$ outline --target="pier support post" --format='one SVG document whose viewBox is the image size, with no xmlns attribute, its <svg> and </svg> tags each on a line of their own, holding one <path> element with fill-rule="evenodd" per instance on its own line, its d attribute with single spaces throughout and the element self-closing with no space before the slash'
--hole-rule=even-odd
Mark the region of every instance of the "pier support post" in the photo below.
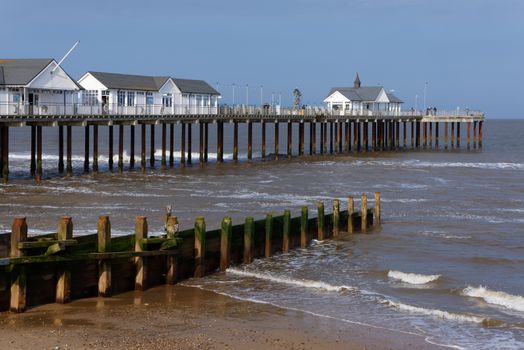
<svg viewBox="0 0 524 350">
<path fill-rule="evenodd" d="M 283 240 L 282 251 L 285 253 L 289 252 L 290 248 L 291 240 L 291 214 L 290 210 L 285 210 L 283 216 Z"/>
<path fill-rule="evenodd" d="M 186 142 L 186 125 L 183 121 L 181 124 L 180 152 L 180 160 L 181 166 L 185 166 L 186 162 L 186 146 L 185 148 Z"/>
<path fill-rule="evenodd" d="M 354 210 L 354 200 L 352 196 L 349 196 L 348 199 L 348 207 L 347 211 L 348 213 L 347 226 L 347 230 L 349 234 L 353 234 L 354 232 L 353 214 Z"/>
<path fill-rule="evenodd" d="M 224 126 L 222 121 L 218 121 L 217 124 L 217 163 L 222 163 L 223 161 L 223 148 L 224 130 Z"/>
<path fill-rule="evenodd" d="M 473 148 L 476 149 L 477 147 L 477 121 L 474 121 L 473 124 Z"/>
<path fill-rule="evenodd" d="M 407 122 L 405 121 L 403 121 L 403 148 L 405 149 L 407 146 Z"/>
<path fill-rule="evenodd" d="M 363 138 L 364 136 L 364 146 L 365 152 L 368 152 L 369 148 L 369 142 L 368 138 L 369 132 L 369 125 L 367 121 L 364 121 L 363 123 L 364 133 Z"/>
<path fill-rule="evenodd" d="M 343 128 L 345 129 L 344 140 L 345 148 L 344 148 L 346 153 L 349 153 L 351 149 L 350 144 L 350 133 L 351 135 L 350 129 L 350 125 L 349 121 L 345 121 L 344 124 L 345 127 Z M 376 127 L 376 124 L 375 125 Z"/>
<path fill-rule="evenodd" d="M 206 272 L 205 269 L 205 250 L 206 232 L 206 228 L 205 221 L 204 217 L 197 217 L 195 223 L 194 229 L 195 243 L 195 258 L 194 277 L 200 278 L 204 276 Z"/>
<path fill-rule="evenodd" d="M 247 156 L 248 160 L 252 160 L 252 154 L 253 136 L 253 123 L 250 121 L 247 122 L 248 134 L 248 145 Z"/>
<path fill-rule="evenodd" d="M 141 127 L 141 171 L 144 172 L 145 172 L 146 166 L 146 124 L 142 124 Z"/>
<path fill-rule="evenodd" d="M 395 125 L 395 136 L 396 134 L 395 141 L 395 149 L 399 149 L 400 147 L 400 129 L 401 125 L 399 121 L 395 121 L 393 122 Z"/>
<path fill-rule="evenodd" d="M 380 192 L 375 192 L 374 195 L 375 202 L 374 203 L 374 212 L 373 225 L 376 226 L 380 226 L 381 222 L 381 202 L 380 200 L 381 196 Z"/>
<path fill-rule="evenodd" d="M 357 121 L 357 143 L 356 147 L 358 152 L 361 152 L 362 150 L 362 144 L 363 134 L 362 136 L 363 123 L 359 121 Z"/>
<path fill-rule="evenodd" d="M 238 122 L 236 121 L 234 121 L 234 126 L 233 145 L 233 159 L 234 161 L 238 161 Z"/>
<path fill-rule="evenodd" d="M 187 125 L 187 157 L 186 159 L 188 164 L 192 164 L 192 122 L 189 122 Z M 223 123 L 222 126 L 223 128 Z"/>
<path fill-rule="evenodd" d="M 346 124 L 343 122 L 339 122 L 338 125 L 339 125 L 338 134 L 338 152 L 341 153 L 342 153 L 344 148 L 343 145 L 343 126 Z"/>
<path fill-rule="evenodd" d="M 98 173 L 98 125 L 96 124 L 94 125 L 93 126 L 93 164 L 92 168 L 95 175 Z"/>
<path fill-rule="evenodd" d="M 178 275 L 178 263 L 176 255 L 168 255 L 167 258 L 166 284 L 170 285 L 174 285 L 177 279 Z M 166 225 L 167 238 L 172 239 L 174 238 L 178 230 L 178 221 L 177 217 L 170 215 L 167 220 Z"/>
<path fill-rule="evenodd" d="M 329 152 L 332 156 L 334 153 L 334 139 L 333 141 L 334 135 L 334 126 L 332 121 L 330 121 L 329 124 Z"/>
<path fill-rule="evenodd" d="M 266 156 L 266 123 L 267 122 L 263 121 L 261 123 L 261 154 L 262 160 L 265 160 Z"/>
<path fill-rule="evenodd" d="M 243 263 L 248 264 L 253 261 L 254 249 L 254 220 L 251 216 L 245 219 L 244 230 L 244 246 Z"/>
<path fill-rule="evenodd" d="M 338 146 L 339 140 L 338 135 L 338 121 L 335 121 L 334 124 L 334 154 L 338 154 Z"/>
<path fill-rule="evenodd" d="M 325 235 L 325 223 L 324 210 L 324 206 L 323 202 L 318 202 L 317 205 L 317 238 L 320 242 L 326 238 Z"/>
<path fill-rule="evenodd" d="M 450 133 L 451 139 L 451 143 L 450 145 L 452 149 L 455 147 L 455 123 L 453 122 L 451 122 L 451 128 Z"/>
<path fill-rule="evenodd" d="M 72 162 L 72 127 L 71 125 L 67 125 L 66 133 L 67 135 L 67 139 L 66 144 L 67 142 L 66 149 L 66 154 L 67 152 L 66 159 L 66 172 L 68 177 L 70 177 L 73 175 Z"/>
<path fill-rule="evenodd" d="M 170 143 L 169 148 L 169 163 L 170 167 L 173 167 L 174 165 L 174 149 L 175 145 L 174 144 L 175 140 L 174 129 L 175 131 L 174 124 L 172 123 L 169 124 L 170 129 L 169 134 L 170 135 L 169 142 Z"/>
<path fill-rule="evenodd" d="M 327 121 L 324 121 L 323 124 L 324 124 L 323 133 L 323 155 L 326 155 L 328 151 L 327 144 L 327 124 L 328 126 Z"/>
<path fill-rule="evenodd" d="M 36 181 L 37 183 L 41 183 L 42 175 L 43 171 L 42 166 L 42 127 L 43 126 L 39 125 L 35 128 L 37 128 L 37 162 L 36 167 L 37 165 L 36 174 Z"/>
<path fill-rule="evenodd" d="M 112 294 L 112 286 L 111 259 L 103 259 L 98 261 L 98 295 L 102 297 L 110 297 Z M 98 249 L 98 253 L 104 253 L 111 252 L 111 228 L 110 221 L 108 216 L 100 216 L 97 223 Z"/>
<path fill-rule="evenodd" d="M 372 123 L 372 143 L 371 148 L 372 146 L 372 151 L 376 151 L 377 150 L 376 133 L 376 122 L 374 121 L 370 122 Z"/>
<path fill-rule="evenodd" d="M 416 121 L 416 141 L 415 145 L 417 149 L 418 148 L 420 147 L 420 141 L 421 123 L 420 121 Z"/>
<path fill-rule="evenodd" d="M 142 252 L 144 248 L 143 240 L 148 237 L 148 225 L 147 218 L 143 216 L 139 216 L 136 218 L 135 229 L 135 252 Z M 147 262 L 145 257 L 135 257 L 135 290 L 145 290 L 147 281 Z"/>
<path fill-rule="evenodd" d="M 312 144 L 312 154 L 315 155 L 317 151 L 316 139 L 317 131 L 317 125 L 316 121 L 313 121 L 310 126 L 310 127 L 314 128 L 312 130 L 312 138 L 310 141 Z"/>
<path fill-rule="evenodd" d="M 483 121 L 479 121 L 479 148 L 482 148 L 483 138 Z"/>
<path fill-rule="evenodd" d="M 435 122 L 435 148 L 438 149 L 439 149 L 439 122 Z"/>
<path fill-rule="evenodd" d="M 273 218 L 272 214 L 268 214 L 266 215 L 265 224 L 265 256 L 266 258 L 271 256 L 272 252 L 272 248 L 273 228 Z"/>
<path fill-rule="evenodd" d="M 18 313 L 25 311 L 26 305 L 26 269 L 25 265 L 16 265 L 11 272 L 10 303 L 10 311 Z M 25 217 L 15 217 L 12 225 L 11 234 L 10 257 L 15 258 L 25 256 L 24 252 L 18 248 L 19 243 L 22 242 L 27 241 L 27 235 L 28 229 Z"/>
<path fill-rule="evenodd" d="M 415 136 L 414 138 L 415 131 L 414 133 L 415 129 L 415 122 L 413 121 L 411 121 L 411 148 L 413 149 L 415 145 Z"/>
<path fill-rule="evenodd" d="M 429 122 L 429 133 L 428 138 L 429 140 L 428 145 L 430 149 L 433 148 L 433 122 Z"/>
<path fill-rule="evenodd" d="M 124 162 L 123 158 L 124 148 L 124 125 L 119 125 L 119 140 L 118 159 L 118 169 L 121 174 L 123 171 L 123 166 Z M 112 160 L 112 155 L 111 158 Z"/>
<path fill-rule="evenodd" d="M 131 125 L 130 128 L 130 158 L 129 169 L 134 169 L 135 163 L 135 125 Z"/>
<path fill-rule="evenodd" d="M 429 123 L 425 122 L 422 122 L 423 126 L 423 147 L 424 149 L 427 148 L 427 130 L 428 132 L 427 124 Z"/>
<path fill-rule="evenodd" d="M 287 126 L 287 155 L 288 159 L 291 159 L 292 155 L 292 122 L 290 121 L 288 121 Z"/>
<path fill-rule="evenodd" d="M 301 209 L 301 223 L 300 240 L 300 244 L 301 248 L 305 249 L 308 243 L 308 207 L 304 205 Z"/>
<path fill-rule="evenodd" d="M 58 147 L 58 157 L 59 155 L 58 164 L 58 170 L 61 175 L 64 171 L 64 132 L 63 125 L 59 125 L 58 130 L 59 134 Z"/>
<path fill-rule="evenodd" d="M 90 144 L 90 132 L 89 125 L 85 125 L 84 136 L 84 173 L 89 173 L 89 156 L 90 150 L 89 152 L 90 147 L 89 142 Z"/>
<path fill-rule="evenodd" d="M 35 125 L 31 125 L 31 143 L 30 170 L 30 176 L 34 176 L 36 172 L 36 127 Z M 3 131 L 3 127 L 0 127 L 0 131 Z M 1 163 L 1 158 L 0 161 Z"/>
<path fill-rule="evenodd" d="M 367 233 L 367 197 L 366 193 L 363 193 L 361 199 L 361 232 L 365 233 L 366 231 Z"/>
<path fill-rule="evenodd" d="M 108 165 L 109 171 L 113 171 L 113 163 L 114 165 L 113 158 L 113 149 L 114 133 L 114 129 L 113 125 L 109 125 L 108 128 Z"/>
<path fill-rule="evenodd" d="M 444 122 L 444 138 L 445 145 L 444 147 L 446 151 L 448 148 L 448 122 Z"/>
<path fill-rule="evenodd" d="M 205 122 L 204 127 L 204 135 L 205 133 L 204 142 L 204 160 L 207 164 L 208 160 L 208 154 L 209 144 L 208 140 L 209 130 L 209 123 L 207 122 Z"/>
<path fill-rule="evenodd" d="M 230 266 L 231 256 L 231 249 L 232 227 L 232 221 L 230 217 L 226 217 L 222 219 L 221 228 L 221 234 L 220 257 L 220 271 L 224 271 Z"/>
<path fill-rule="evenodd" d="M 471 147 L 471 122 L 467 122 L 467 149 L 469 150 Z"/>
<path fill-rule="evenodd" d="M 153 168 L 155 167 L 155 124 L 151 124 L 150 127 L 150 167 Z"/>
<path fill-rule="evenodd" d="M 340 201 L 336 198 L 333 202 L 333 208 L 332 219 L 333 229 L 332 233 L 333 237 L 338 238 L 340 234 Z"/>
<path fill-rule="evenodd" d="M 166 123 L 162 123 L 161 130 L 161 148 L 162 146 L 161 155 L 161 167 L 164 171 L 167 167 L 167 127 Z"/>
<path fill-rule="evenodd" d="M 61 264 L 58 268 L 57 274 L 56 295 L 56 303 L 68 303 L 71 299 L 71 272 L 69 268 L 65 264 Z M 59 221 L 57 231 L 57 240 L 69 240 L 73 238 L 73 225 L 71 217 L 62 217 Z"/>
<path fill-rule="evenodd" d="M 324 155 L 324 122 L 321 121 L 320 124 L 320 154 L 323 155 Z"/>
<path fill-rule="evenodd" d="M 199 162 L 201 166 L 204 164 L 204 123 L 200 122 L 199 123 Z"/>
<path fill-rule="evenodd" d="M 305 125 L 304 121 L 300 121 L 299 124 L 299 141 L 298 150 L 299 156 L 305 155 L 304 154 L 304 133 Z"/>
<path fill-rule="evenodd" d="M 274 134 L 275 132 L 274 139 L 274 146 L 275 160 L 278 160 L 279 158 L 279 125 L 278 121 L 275 121 L 274 126 Z"/>
<path fill-rule="evenodd" d="M 460 122 L 457 122 L 457 131 L 456 142 L 457 148 L 460 148 Z"/>
</svg>

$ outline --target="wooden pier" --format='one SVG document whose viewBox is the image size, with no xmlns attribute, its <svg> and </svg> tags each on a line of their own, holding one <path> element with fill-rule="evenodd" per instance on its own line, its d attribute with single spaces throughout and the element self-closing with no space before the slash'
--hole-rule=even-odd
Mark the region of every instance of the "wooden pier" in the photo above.
<svg viewBox="0 0 524 350">
<path fill-rule="evenodd" d="M 0 311 L 24 312 L 25 308 L 54 302 L 66 303 L 74 299 L 99 296 L 106 297 L 129 290 L 144 290 L 152 286 L 163 284 L 174 284 L 178 281 L 193 277 L 202 277 L 216 271 L 225 271 L 230 265 L 251 263 L 254 259 L 267 257 L 297 248 L 306 248 L 312 239 L 341 238 L 343 233 L 350 235 L 357 232 L 372 233 L 374 227 L 380 226 L 380 193 L 375 193 L 374 208 L 368 208 L 367 195 L 362 194 L 360 211 L 354 211 L 354 201 L 352 197 L 347 198 L 347 210 L 340 210 L 340 200 L 333 200 L 333 211 L 329 214 L 324 214 L 324 202 L 317 203 L 316 215 L 310 218 L 308 206 L 301 207 L 300 216 L 293 217 L 288 209 L 281 215 L 268 214 L 260 220 L 249 217 L 242 223 L 234 225 L 230 217 L 223 218 L 220 229 L 207 230 L 204 217 L 197 217 L 193 228 L 179 231 L 177 217 L 167 213 L 165 223 L 165 235 L 151 237 L 148 233 L 148 219 L 143 216 L 136 217 L 134 235 L 111 237 L 111 225 L 109 216 L 101 216 L 93 228 L 98 234 L 75 237 L 73 233 L 73 221 L 71 217 L 60 217 L 56 232 L 40 236 L 30 236 L 26 217 L 17 217 L 13 220 L 11 233 L 0 234 Z"/>
<path fill-rule="evenodd" d="M 72 153 L 72 128 L 84 128 L 84 173 L 99 173 L 99 132 L 102 127 L 108 128 L 108 143 L 109 171 L 113 171 L 114 139 L 114 127 L 118 127 L 117 166 L 119 172 L 123 172 L 125 167 L 130 170 L 135 169 L 135 127 L 140 128 L 140 170 L 145 171 L 147 167 L 156 168 L 155 152 L 157 143 L 155 139 L 155 127 L 161 127 L 161 168 L 173 167 L 177 161 L 180 167 L 198 162 L 201 166 L 208 162 L 211 146 L 209 142 L 209 133 L 216 133 L 216 161 L 221 164 L 224 160 L 224 139 L 233 138 L 232 159 L 238 162 L 239 142 L 239 123 L 247 123 L 247 160 L 253 160 L 253 124 L 261 124 L 261 142 L 260 149 L 262 161 L 269 157 L 266 136 L 268 126 L 273 125 L 274 143 L 272 159 L 278 160 L 282 154 L 279 148 L 281 124 L 286 125 L 287 148 L 285 152 L 287 158 L 306 156 L 305 145 L 309 144 L 308 155 L 342 155 L 351 153 L 430 149 L 460 149 L 463 137 L 460 124 L 465 124 L 467 130 L 466 149 L 482 148 L 484 115 L 480 113 L 440 113 L 434 116 L 408 112 L 389 114 L 385 112 L 371 112 L 363 114 L 337 115 L 321 110 L 290 110 L 283 114 L 265 114 L 263 109 L 246 112 L 226 109 L 217 114 L 194 115 L 54 115 L 0 116 L 0 170 L 3 181 L 7 183 L 9 176 L 9 129 L 15 127 L 29 127 L 31 132 L 29 173 L 39 182 L 43 177 L 42 160 L 44 130 L 50 127 L 58 127 L 58 172 L 73 176 Z M 198 137 L 199 159 L 192 160 L 192 125 L 199 130 Z M 124 145 L 129 142 L 129 161 L 126 167 L 123 156 Z M 232 135 L 226 135 L 224 126 L 227 122 L 234 125 Z M 129 140 L 124 140 L 125 128 L 130 128 Z M 180 124 L 180 135 L 175 135 L 175 124 Z M 298 135 L 293 136 L 294 124 L 298 124 Z M 293 153 L 293 142 L 297 142 L 297 152 Z M 147 128 L 150 132 L 148 146 L 146 140 Z M 178 149 L 180 156 L 176 161 L 174 154 Z M 146 161 L 149 148 L 149 162 Z M 64 149 L 64 134 L 66 145 Z"/>
</svg>

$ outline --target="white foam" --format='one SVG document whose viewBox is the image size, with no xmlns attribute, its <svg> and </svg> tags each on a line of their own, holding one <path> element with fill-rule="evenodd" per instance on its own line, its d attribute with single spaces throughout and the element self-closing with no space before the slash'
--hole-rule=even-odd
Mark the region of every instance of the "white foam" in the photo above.
<svg viewBox="0 0 524 350">
<path fill-rule="evenodd" d="M 414 160 L 409 160 L 407 161 L 401 161 L 397 162 L 393 161 L 361 161 L 353 162 L 354 165 L 376 165 L 396 167 L 426 168 L 474 168 L 478 169 L 501 170 L 524 170 L 524 164 L 522 163 L 499 162 L 495 163 L 467 162 L 433 162 Z"/>
<path fill-rule="evenodd" d="M 461 314 L 453 313 L 436 309 L 428 309 L 392 301 L 390 300 L 383 300 L 382 303 L 398 309 L 404 311 L 412 313 L 421 314 L 443 319 L 456 321 L 461 322 L 470 322 L 480 324 L 486 321 L 484 318 L 478 316 Z"/>
<path fill-rule="evenodd" d="M 516 295 L 512 295 L 504 292 L 498 291 L 492 291 L 483 286 L 475 287 L 469 286 L 463 290 L 462 294 L 466 296 L 479 298 L 483 299 L 487 303 L 495 305 L 502 306 L 508 309 L 524 312 L 524 297 Z"/>
<path fill-rule="evenodd" d="M 426 284 L 437 280 L 442 275 L 427 275 L 411 273 L 405 273 L 400 271 L 390 270 L 388 273 L 388 277 L 407 283 L 417 285 Z"/>
<path fill-rule="evenodd" d="M 278 283 L 290 285 L 299 287 L 317 289 L 323 290 L 331 292 L 354 291 L 358 291 L 358 288 L 349 286 L 343 285 L 338 286 L 319 281 L 305 280 L 300 280 L 282 276 L 275 276 L 267 273 L 251 272 L 234 268 L 230 268 L 225 271 L 230 274 L 246 277 L 250 277 Z"/>
</svg>

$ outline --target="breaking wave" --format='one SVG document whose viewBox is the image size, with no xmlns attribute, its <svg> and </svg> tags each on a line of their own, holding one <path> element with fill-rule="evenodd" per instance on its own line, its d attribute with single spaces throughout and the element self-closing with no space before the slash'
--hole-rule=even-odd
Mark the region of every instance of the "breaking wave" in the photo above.
<svg viewBox="0 0 524 350">
<path fill-rule="evenodd" d="M 390 270 L 388 273 L 388 277 L 410 284 L 418 285 L 425 284 L 435 281 L 441 277 L 441 275 L 426 275 L 411 273 L 405 273 L 400 271 Z"/>
<path fill-rule="evenodd" d="M 483 286 L 475 287 L 469 286 L 462 291 L 463 295 L 471 297 L 480 298 L 489 304 L 497 305 L 504 307 L 508 309 L 524 312 L 524 297 L 516 295 L 512 295 L 504 292 L 498 291 L 492 291 Z"/>
</svg>

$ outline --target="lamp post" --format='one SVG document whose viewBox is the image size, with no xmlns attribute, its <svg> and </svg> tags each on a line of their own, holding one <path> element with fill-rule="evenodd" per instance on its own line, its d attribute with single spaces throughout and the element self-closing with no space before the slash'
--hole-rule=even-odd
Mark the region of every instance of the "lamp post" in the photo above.
<svg viewBox="0 0 524 350">
<path fill-rule="evenodd" d="M 232 103 L 234 107 L 235 101 L 235 83 L 232 83 Z"/>
<path fill-rule="evenodd" d="M 263 103 L 263 85 L 260 85 L 260 102 L 261 100 L 260 104 L 262 107 Z"/>
<path fill-rule="evenodd" d="M 246 84 L 246 106 L 250 105 L 249 104 L 249 86 L 250 85 Z"/>
<path fill-rule="evenodd" d="M 424 93 L 423 100 L 424 106 L 424 110 L 426 110 L 427 106 L 426 102 L 427 96 L 427 89 L 428 83 L 426 80 L 424 87 Z"/>
</svg>

